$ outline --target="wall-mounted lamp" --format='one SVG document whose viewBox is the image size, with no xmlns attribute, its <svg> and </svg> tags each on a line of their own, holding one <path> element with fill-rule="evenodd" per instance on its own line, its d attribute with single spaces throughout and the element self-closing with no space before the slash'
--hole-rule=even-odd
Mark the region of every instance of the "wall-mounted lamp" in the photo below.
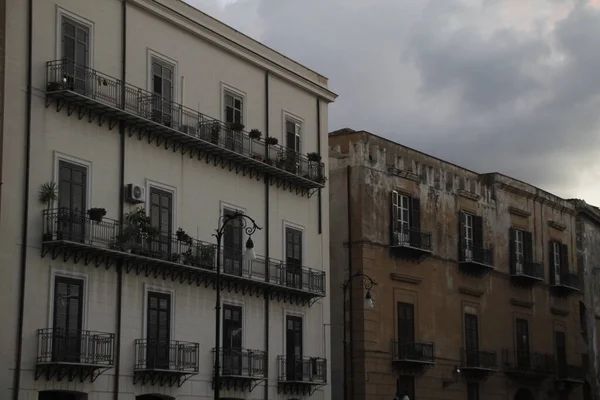
<svg viewBox="0 0 600 400">
<path fill-rule="evenodd" d="M 452 379 L 450 380 L 444 379 L 442 383 L 443 387 L 444 388 L 445 388 L 457 382 L 460 376 L 461 372 L 460 368 L 458 367 L 456 365 L 452 371 Z"/>
</svg>

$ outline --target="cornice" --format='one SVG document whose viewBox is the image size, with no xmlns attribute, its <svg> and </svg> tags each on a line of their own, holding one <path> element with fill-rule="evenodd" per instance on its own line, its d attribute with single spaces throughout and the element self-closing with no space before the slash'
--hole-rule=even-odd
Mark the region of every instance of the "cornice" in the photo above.
<svg viewBox="0 0 600 400">
<path fill-rule="evenodd" d="M 399 168 L 390 167 L 389 169 L 388 167 L 388 172 L 391 176 L 392 175 L 407 179 L 418 183 L 420 180 L 419 176 L 411 171 L 398 169 Z"/>
<path fill-rule="evenodd" d="M 554 307 L 550 307 L 550 312 L 555 315 L 562 316 L 568 316 L 570 311 L 562 309 Z"/>
<path fill-rule="evenodd" d="M 553 221 L 551 220 L 547 222 L 550 227 L 560 231 L 564 231 L 566 229 L 566 225 L 563 224 L 556 221 Z"/>
<path fill-rule="evenodd" d="M 483 290 L 476 289 L 464 287 L 459 287 L 459 292 L 466 295 L 479 298 L 480 297 L 485 293 Z"/>
<path fill-rule="evenodd" d="M 527 199 L 531 199 L 543 205 L 546 205 L 563 213 L 571 215 L 575 215 L 575 210 L 572 208 L 550 199 L 542 197 L 534 193 L 529 192 L 511 185 L 501 182 L 496 181 L 495 185 L 496 184 L 501 190 L 518 195 Z"/>
<path fill-rule="evenodd" d="M 523 210 L 515 207 L 509 206 L 508 209 L 509 213 L 515 215 L 522 217 L 527 218 L 531 216 L 531 212 L 527 211 L 528 210 Z"/>
<path fill-rule="evenodd" d="M 534 304 L 533 302 L 529 301 L 525 301 L 513 298 L 510 299 L 510 304 L 518 307 L 527 308 L 532 308 Z"/>
<path fill-rule="evenodd" d="M 465 190 L 461 189 L 460 189 L 458 190 L 457 191 L 457 195 L 471 200 L 478 201 L 481 199 L 481 196 L 477 194 L 469 192 Z"/>
<path fill-rule="evenodd" d="M 396 273 L 391 273 L 390 276 L 391 280 L 396 281 L 408 283 L 417 285 L 420 284 L 423 279 L 418 277 L 410 276 L 402 274 Z"/>
</svg>

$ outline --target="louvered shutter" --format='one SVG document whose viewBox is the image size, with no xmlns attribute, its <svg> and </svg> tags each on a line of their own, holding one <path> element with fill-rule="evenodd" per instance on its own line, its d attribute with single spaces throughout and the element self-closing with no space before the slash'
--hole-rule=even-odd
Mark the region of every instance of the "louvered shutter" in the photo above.
<svg viewBox="0 0 600 400">
<path fill-rule="evenodd" d="M 466 244 L 465 238 L 466 236 L 465 219 L 465 213 L 459 210 L 458 217 L 458 227 L 459 239 L 458 243 L 459 253 L 459 260 L 464 262 L 465 258 Z"/>
<path fill-rule="evenodd" d="M 568 246 L 565 244 L 561 244 L 560 247 L 560 254 L 561 266 L 560 271 L 561 275 L 569 272 L 569 259 Z"/>
<path fill-rule="evenodd" d="M 75 50 L 76 46 L 75 43 L 76 31 L 75 24 L 68 20 L 64 19 L 62 25 L 62 58 L 67 61 L 74 63 L 75 61 Z"/>
<path fill-rule="evenodd" d="M 509 228 L 509 258 L 511 274 L 513 274 L 517 273 L 516 266 L 517 262 L 516 255 L 516 230 L 513 228 Z"/>
<path fill-rule="evenodd" d="M 487 262 L 490 261 L 486 259 L 483 248 L 483 226 L 482 217 L 478 216 L 472 216 L 473 226 L 473 256 L 476 261 L 483 262 Z"/>
<path fill-rule="evenodd" d="M 420 223 L 420 199 L 412 197 L 410 199 L 410 242 L 411 246 L 415 247 L 420 248 L 422 244 L 421 242 Z"/>
<path fill-rule="evenodd" d="M 524 231 L 523 234 L 524 257 L 525 262 L 528 263 L 532 263 L 534 258 L 533 255 L 533 244 L 532 233 L 530 232 Z"/>
<path fill-rule="evenodd" d="M 399 195 L 398 191 L 392 191 L 391 198 L 391 218 L 390 227 L 391 243 L 396 245 L 397 241 L 397 233 L 396 233 L 398 229 L 397 225 L 398 217 Z"/>
<path fill-rule="evenodd" d="M 554 250 L 554 242 L 549 240 L 548 263 L 550 276 L 550 280 L 551 284 L 556 284 L 560 282 L 556 282 L 556 269 L 557 267 L 555 263 Z"/>
</svg>

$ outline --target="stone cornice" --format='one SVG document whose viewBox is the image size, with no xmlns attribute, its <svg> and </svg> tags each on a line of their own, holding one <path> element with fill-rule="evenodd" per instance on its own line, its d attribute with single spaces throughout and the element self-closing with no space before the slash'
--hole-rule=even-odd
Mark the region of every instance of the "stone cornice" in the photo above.
<svg viewBox="0 0 600 400">
<path fill-rule="evenodd" d="M 485 292 L 482 290 L 464 287 L 459 287 L 459 292 L 466 295 L 474 297 L 481 297 Z"/>
<path fill-rule="evenodd" d="M 411 276 L 397 273 L 391 273 L 390 276 L 391 280 L 413 284 L 418 284 L 424 279 L 417 277 Z"/>
<path fill-rule="evenodd" d="M 562 316 L 567 316 L 569 315 L 569 311 L 555 307 L 550 307 L 550 312 L 555 315 Z"/>
<path fill-rule="evenodd" d="M 513 298 L 510 299 L 510 304 L 511 304 L 518 307 L 528 308 L 532 308 L 534 304 L 533 302 L 529 301 L 525 301 Z"/>
<path fill-rule="evenodd" d="M 528 199 L 532 199 L 537 202 L 543 205 L 546 205 L 561 212 L 573 215 L 575 214 L 575 210 L 571 207 L 566 206 L 554 200 L 549 199 L 541 196 L 535 193 L 532 193 L 517 187 L 508 184 L 503 182 L 496 181 L 496 185 L 502 190 L 511 193 L 515 194 Z M 552 195 L 550 196 L 557 197 Z"/>
<path fill-rule="evenodd" d="M 388 173 L 392 175 L 407 179 L 418 183 L 420 180 L 419 176 L 411 171 L 399 169 L 394 167 L 390 167 L 389 169 L 388 167 Z"/>
<path fill-rule="evenodd" d="M 553 221 L 551 220 L 547 222 L 550 227 L 560 231 L 564 231 L 566 229 L 566 225 L 563 224 L 556 221 Z"/>
<path fill-rule="evenodd" d="M 531 216 L 531 212 L 527 211 L 528 210 L 523 210 L 515 207 L 509 206 L 508 209 L 509 213 L 518 216 L 527 218 Z"/>
<path fill-rule="evenodd" d="M 481 196 L 477 194 L 469 192 L 463 189 L 459 189 L 458 191 L 457 189 L 457 195 L 471 200 L 478 201 L 481 199 Z"/>
</svg>

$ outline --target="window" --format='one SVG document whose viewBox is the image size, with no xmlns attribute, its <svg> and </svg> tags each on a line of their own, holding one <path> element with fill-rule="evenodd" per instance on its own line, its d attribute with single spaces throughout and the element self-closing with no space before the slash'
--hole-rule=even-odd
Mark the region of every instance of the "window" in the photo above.
<svg viewBox="0 0 600 400">
<path fill-rule="evenodd" d="M 420 222 L 420 202 L 418 198 L 411 197 L 396 191 L 392 191 L 392 242 L 396 245 L 404 246 L 421 247 Z"/>
<path fill-rule="evenodd" d="M 150 215 L 151 225 L 158 230 L 158 238 L 152 245 L 152 251 L 158 251 L 165 255 L 169 255 L 171 250 L 172 231 L 173 221 L 173 193 L 165 190 L 159 189 L 154 187 L 150 187 Z"/>
<path fill-rule="evenodd" d="M 564 376 L 566 373 L 567 366 L 566 343 L 566 339 L 565 332 L 559 331 L 555 331 L 555 353 L 559 376 Z"/>
<path fill-rule="evenodd" d="M 285 243 L 286 269 L 285 267 L 286 275 L 286 285 L 301 289 L 303 284 L 302 278 L 303 278 L 302 274 L 303 256 L 302 258 L 303 248 L 302 237 L 303 233 L 301 230 L 290 227 L 285 227 Z"/>
<path fill-rule="evenodd" d="M 62 235 L 62 239 L 74 241 L 82 241 L 85 239 L 87 194 L 87 168 L 83 166 L 65 161 L 60 160 L 58 166 L 59 170 L 58 177 L 58 206 L 60 215 L 57 228 L 57 234 Z"/>
<path fill-rule="evenodd" d="M 243 124 L 243 98 L 240 96 L 226 90 L 225 95 L 225 121 L 229 123 L 236 123 Z"/>
<path fill-rule="evenodd" d="M 482 217 L 463 212 L 459 212 L 460 230 L 460 261 L 472 261 L 483 262 L 487 261 L 483 246 L 483 222 Z"/>
<path fill-rule="evenodd" d="M 147 348 L 146 361 L 148 368 L 165 369 L 169 369 L 170 344 L 169 346 L 171 323 L 171 295 L 166 293 L 154 292 L 148 292 L 146 339 Z"/>
<path fill-rule="evenodd" d="M 512 228 L 509 230 L 510 244 L 510 253 L 511 273 L 518 274 L 524 274 L 525 265 L 533 263 L 533 251 L 532 234 L 529 232 Z"/>
<path fill-rule="evenodd" d="M 286 318 L 286 374 L 287 380 L 296 381 L 303 381 L 303 322 L 302 317 L 287 315 Z"/>
<path fill-rule="evenodd" d="M 53 330 L 52 339 L 52 355 L 53 361 L 60 362 L 80 362 L 81 350 L 81 334 L 83 318 L 83 294 L 84 280 L 59 276 L 55 276 L 54 286 Z"/>
<path fill-rule="evenodd" d="M 300 153 L 300 142 L 301 124 L 297 121 L 292 119 L 286 118 L 285 124 L 286 130 L 286 147 L 291 150 L 297 153 Z"/>
<path fill-rule="evenodd" d="M 412 400 L 415 399 L 415 382 L 413 376 L 408 376 L 402 375 L 397 378 L 397 394 L 399 399 L 403 399 L 403 396 L 408 396 L 408 398 Z"/>
<path fill-rule="evenodd" d="M 90 33 L 89 27 L 65 16 L 61 16 L 61 23 L 62 59 L 65 60 L 65 72 L 69 89 L 85 93 L 87 71 L 86 70 L 89 65 Z"/>
<path fill-rule="evenodd" d="M 223 349 L 223 368 L 224 374 L 238 375 L 242 375 L 242 337 L 243 333 L 242 326 L 242 307 L 225 304 L 223 307 L 223 331 L 222 335 Z"/>
<path fill-rule="evenodd" d="M 466 360 L 467 366 L 479 366 L 479 351 L 478 328 L 478 315 L 466 313 L 464 317 L 465 319 L 465 346 Z"/>
<path fill-rule="evenodd" d="M 399 344 L 406 343 L 413 343 L 415 338 L 414 337 L 414 305 L 409 303 L 398 302 L 398 334 Z"/>
<path fill-rule="evenodd" d="M 174 95 L 174 85 L 175 79 L 174 72 L 175 68 L 172 64 L 152 56 L 151 61 L 151 90 L 154 95 L 152 102 L 152 120 L 166 125 L 171 127 L 173 110 L 172 109 L 172 103 Z"/>
<path fill-rule="evenodd" d="M 479 385 L 476 383 L 468 383 L 467 386 L 467 400 L 479 400 Z"/>
<path fill-rule="evenodd" d="M 527 320 L 518 318 L 520 319 L 516 319 L 516 335 L 517 359 L 518 367 L 523 368 L 528 368 L 530 363 L 530 358 L 529 354 L 530 344 L 528 324 Z"/>
<path fill-rule="evenodd" d="M 552 284 L 558 285 L 561 284 L 563 274 L 569 271 L 568 252 L 568 246 L 559 242 L 555 241 L 550 241 L 550 254 L 549 256 L 551 271 Z"/>
<path fill-rule="evenodd" d="M 241 276 L 242 274 L 243 252 L 242 244 L 243 238 L 243 232 L 240 219 L 235 219 L 228 223 L 225 227 L 223 239 L 223 272 L 234 275 Z M 227 216 L 233 215 L 237 211 L 230 209 L 224 209 L 223 213 Z"/>
</svg>

